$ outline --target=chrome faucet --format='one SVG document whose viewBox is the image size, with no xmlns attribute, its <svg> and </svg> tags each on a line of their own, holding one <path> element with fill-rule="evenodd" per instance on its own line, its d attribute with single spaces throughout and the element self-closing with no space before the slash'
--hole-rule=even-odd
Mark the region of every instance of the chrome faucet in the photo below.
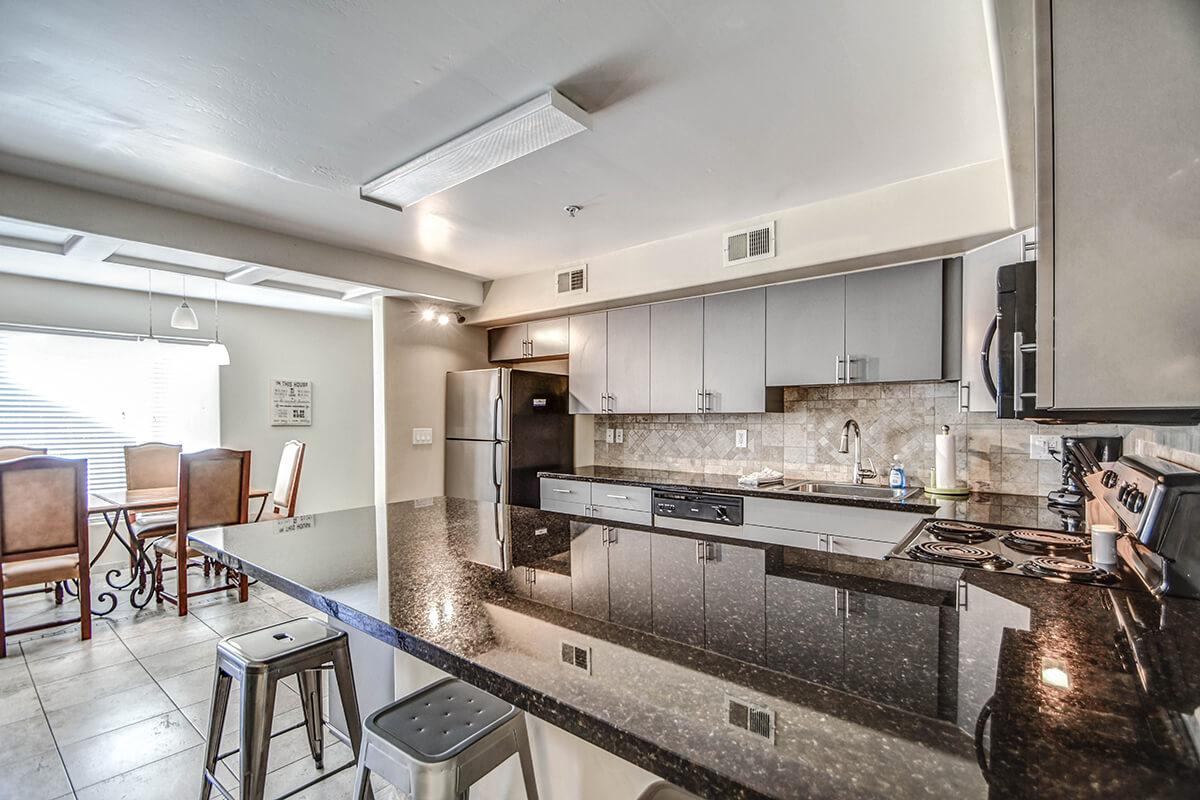
<svg viewBox="0 0 1200 800">
<path fill-rule="evenodd" d="M 865 479 L 874 479 L 878 475 L 870 458 L 871 468 L 862 467 L 861 452 L 861 433 L 859 425 L 853 418 L 846 420 L 842 428 L 838 452 L 844 454 L 849 452 L 849 434 L 853 429 L 854 439 L 853 462 L 853 483 L 857 485 L 863 484 Z"/>
</svg>

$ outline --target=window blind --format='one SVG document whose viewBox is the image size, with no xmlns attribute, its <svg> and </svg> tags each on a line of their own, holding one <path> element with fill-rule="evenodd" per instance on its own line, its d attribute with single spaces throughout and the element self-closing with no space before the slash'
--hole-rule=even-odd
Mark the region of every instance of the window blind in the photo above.
<svg viewBox="0 0 1200 800">
<path fill-rule="evenodd" d="M 88 459 L 89 491 L 124 487 L 124 446 L 154 440 L 183 445 L 185 452 L 219 446 L 219 370 L 203 347 L 162 342 L 152 346 L 134 341 L 72 335 L 0 330 L 0 446 L 45 447 L 50 455 Z"/>
</svg>

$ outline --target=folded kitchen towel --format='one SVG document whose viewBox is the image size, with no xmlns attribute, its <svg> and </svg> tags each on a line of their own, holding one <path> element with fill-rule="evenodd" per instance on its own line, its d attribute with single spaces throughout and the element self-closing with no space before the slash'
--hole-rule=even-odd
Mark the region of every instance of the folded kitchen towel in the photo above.
<svg viewBox="0 0 1200 800">
<path fill-rule="evenodd" d="M 739 484 L 750 486 L 760 486 L 769 484 L 782 482 L 783 478 L 783 474 L 766 466 L 760 471 L 741 476 L 738 479 Z"/>
</svg>

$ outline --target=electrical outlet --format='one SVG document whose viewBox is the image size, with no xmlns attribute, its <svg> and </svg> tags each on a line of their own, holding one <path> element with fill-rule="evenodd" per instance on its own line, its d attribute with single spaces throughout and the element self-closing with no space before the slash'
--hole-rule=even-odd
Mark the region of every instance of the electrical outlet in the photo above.
<svg viewBox="0 0 1200 800">
<path fill-rule="evenodd" d="M 615 439 L 615 431 L 611 428 L 607 428 L 605 434 L 605 441 L 610 444 L 614 443 Z"/>
<path fill-rule="evenodd" d="M 617 444 L 623 444 L 624 438 L 624 433 L 623 429 L 616 429 L 615 439 Z"/>
<path fill-rule="evenodd" d="M 1053 458 L 1050 452 L 1050 448 L 1059 449 L 1061 437 L 1052 435 L 1041 435 L 1031 434 L 1029 438 L 1029 455 L 1030 459 L 1039 460 L 1049 460 Z"/>
<path fill-rule="evenodd" d="M 735 448 L 747 448 L 747 430 L 743 429 L 737 429 L 735 432 Z"/>
</svg>

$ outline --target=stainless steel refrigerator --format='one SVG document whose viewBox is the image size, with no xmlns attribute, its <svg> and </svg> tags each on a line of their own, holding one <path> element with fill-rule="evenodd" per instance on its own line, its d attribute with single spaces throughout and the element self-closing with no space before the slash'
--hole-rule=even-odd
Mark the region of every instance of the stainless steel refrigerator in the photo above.
<svg viewBox="0 0 1200 800">
<path fill-rule="evenodd" d="M 567 376 L 505 368 L 447 373 L 446 414 L 445 490 L 447 496 L 506 503 L 537 508 L 540 504 L 538 472 L 544 470 L 565 471 L 574 467 L 574 425 L 568 410 L 568 387 Z"/>
</svg>

